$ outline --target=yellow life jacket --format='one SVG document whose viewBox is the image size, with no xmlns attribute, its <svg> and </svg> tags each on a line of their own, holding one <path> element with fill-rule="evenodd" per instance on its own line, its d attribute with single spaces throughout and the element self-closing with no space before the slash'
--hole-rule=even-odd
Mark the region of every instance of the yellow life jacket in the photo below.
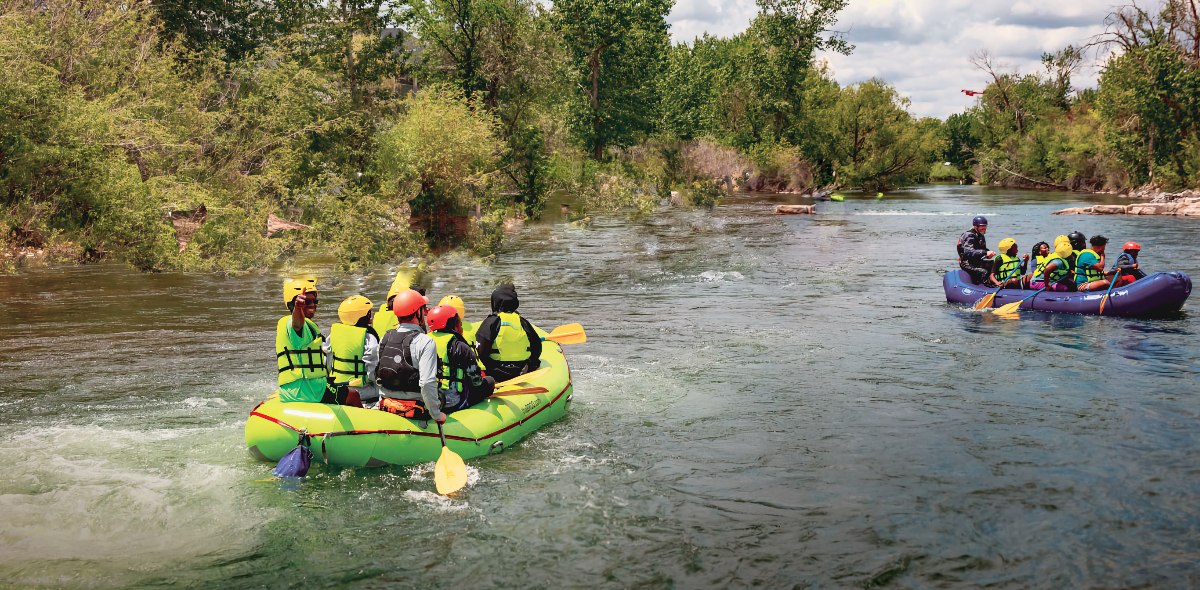
<svg viewBox="0 0 1200 590">
<path fill-rule="evenodd" d="M 1035 272 L 1032 274 L 1036 277 L 1039 277 L 1043 274 L 1046 263 L 1049 260 L 1050 256 L 1036 256 L 1036 265 Z"/>
<path fill-rule="evenodd" d="M 298 350 L 288 349 L 289 341 L 288 333 L 291 328 L 292 315 L 282 317 L 277 324 L 276 343 L 278 375 L 278 385 L 284 385 L 302 379 L 325 379 L 327 375 L 324 354 L 322 348 L 324 338 L 316 324 L 306 317 L 302 336 L 306 339 L 310 333 L 314 337 L 307 345 Z"/>
<path fill-rule="evenodd" d="M 441 363 L 439 367 L 439 389 L 451 390 L 451 382 L 460 383 L 456 391 L 462 392 L 467 390 L 465 383 L 466 379 L 465 370 L 461 369 L 452 369 L 448 355 L 448 345 L 458 334 L 451 332 L 435 331 L 429 335 L 435 342 L 439 359 Z"/>
<path fill-rule="evenodd" d="M 1000 258 L 1002 263 L 996 273 L 999 280 L 1004 280 L 1013 270 L 1019 266 L 1021 262 L 1021 258 L 1017 256 L 1010 257 L 1002 253 L 996 254 Z"/>
<path fill-rule="evenodd" d="M 1081 284 L 1094 281 L 1102 280 L 1105 276 L 1103 271 L 1096 269 L 1090 266 L 1083 268 L 1076 266 L 1074 278 L 1077 284 Z M 1088 252 L 1094 255 L 1098 263 L 1101 258 L 1099 254 L 1090 249 L 1085 249 L 1077 254 Z"/>
<path fill-rule="evenodd" d="M 497 313 L 500 323 L 497 335 L 492 345 L 492 349 L 488 356 L 494 361 L 507 362 L 523 361 L 530 358 L 530 342 L 527 334 L 522 326 L 519 314 L 515 312 L 505 313 Z"/>
<path fill-rule="evenodd" d="M 336 383 L 342 383 L 351 381 L 355 379 L 362 379 L 364 386 L 369 381 L 366 372 L 366 364 L 362 359 L 365 347 L 365 341 L 368 329 L 335 322 L 331 327 L 331 333 L 329 339 L 332 357 L 331 361 L 332 375 Z"/>
<path fill-rule="evenodd" d="M 379 309 L 375 314 L 372 321 L 372 326 L 376 334 L 381 340 L 387 331 L 395 328 L 400 323 L 392 310 L 387 308 L 387 301 L 381 303 Z"/>
<path fill-rule="evenodd" d="M 472 323 L 461 319 L 462 327 L 463 337 L 473 349 L 476 345 L 476 333 L 478 329 L 479 323 Z"/>
</svg>

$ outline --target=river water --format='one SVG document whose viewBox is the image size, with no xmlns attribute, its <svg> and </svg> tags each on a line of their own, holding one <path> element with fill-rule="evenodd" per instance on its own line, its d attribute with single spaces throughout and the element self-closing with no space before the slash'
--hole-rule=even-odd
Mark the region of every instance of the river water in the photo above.
<svg viewBox="0 0 1200 590">
<path fill-rule="evenodd" d="M 271 481 L 272 466 L 249 458 L 241 432 L 248 411 L 274 387 L 273 325 L 281 315 L 279 280 L 290 272 L 317 271 L 323 286 L 317 322 L 328 327 L 342 298 L 357 293 L 382 298 L 395 268 L 338 280 L 321 260 L 249 277 L 135 273 L 118 264 L 48 268 L 0 280 L 0 579 L 8 587 L 200 587 L 501 588 L 1184 587 L 1200 584 L 1200 401 L 1197 395 L 1200 320 L 1188 308 L 1171 319 L 1133 320 L 1024 312 L 1010 320 L 946 304 L 941 274 L 954 266 L 954 242 L 976 213 L 990 217 L 989 244 L 1013 236 L 1022 250 L 1072 230 L 1142 243 L 1142 268 L 1200 274 L 1197 220 L 1163 217 L 1049 216 L 1050 211 L 1099 198 L 940 184 L 872 199 L 820 204 L 818 216 L 772 216 L 774 204 L 812 202 L 795 196 L 736 195 L 711 212 L 663 210 L 649 216 L 600 215 L 588 229 L 569 227 L 552 202 L 546 221 L 520 229 L 491 266 L 460 255 L 442 258 L 432 267 L 431 297 L 461 294 L 474 321 L 485 315 L 491 284 L 510 277 L 521 292 L 523 314 L 544 328 L 582 321 L 590 340 L 567 350 L 576 384 L 571 414 L 500 455 L 471 461 L 472 484 L 449 500 L 434 493 L 430 466 L 345 470 L 316 465 L 302 483 Z"/>
</svg>

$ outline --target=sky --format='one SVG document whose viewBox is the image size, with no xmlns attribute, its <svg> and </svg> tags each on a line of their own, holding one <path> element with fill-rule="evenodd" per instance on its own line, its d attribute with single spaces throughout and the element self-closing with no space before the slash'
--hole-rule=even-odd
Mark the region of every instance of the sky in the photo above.
<svg viewBox="0 0 1200 590">
<path fill-rule="evenodd" d="M 1041 71 L 1040 58 L 1043 52 L 1055 52 L 1072 43 L 1076 48 L 1104 30 L 1103 20 L 1118 2 L 1103 0 L 851 0 L 832 29 L 844 32 L 848 42 L 856 46 L 851 55 L 825 54 L 838 82 L 845 85 L 878 77 L 893 85 L 901 95 L 911 99 L 910 111 L 917 116 L 947 117 L 973 105 L 975 100 L 961 93 L 962 89 L 982 91 L 990 78 L 968 61 L 976 50 L 989 49 L 1000 63 L 1023 74 Z M 744 31 L 758 10 L 754 0 L 677 0 L 668 20 L 673 41 L 685 43 L 706 32 L 724 38 Z M 1087 67 L 1073 80 L 1073 87 L 1094 87 L 1099 74 L 1099 61 L 1089 54 Z"/>
</svg>

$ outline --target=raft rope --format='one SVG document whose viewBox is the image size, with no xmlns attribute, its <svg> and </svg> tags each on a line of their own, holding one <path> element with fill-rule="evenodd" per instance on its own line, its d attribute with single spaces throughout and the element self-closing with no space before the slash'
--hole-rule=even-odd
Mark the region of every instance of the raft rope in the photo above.
<svg viewBox="0 0 1200 590">
<path fill-rule="evenodd" d="M 321 446 L 323 462 L 328 463 L 325 445 L 327 439 L 331 437 L 350 435 L 382 434 L 389 435 L 394 434 L 433 437 L 440 437 L 435 433 L 427 433 L 422 431 L 402 430 L 356 430 L 352 431 L 334 431 L 322 433 L 308 433 L 309 437 L 321 436 Z M 473 438 L 450 435 L 445 435 L 447 439 L 469 442 L 475 442 L 477 446 L 481 441 L 501 434 L 529 420 L 558 401 L 571 385 L 570 381 L 551 402 L 543 406 L 533 413 L 504 428 L 479 438 Z M 277 424 L 300 434 L 303 429 L 299 429 L 275 417 L 260 413 L 256 410 L 265 402 L 260 402 L 250 414 Z"/>
</svg>

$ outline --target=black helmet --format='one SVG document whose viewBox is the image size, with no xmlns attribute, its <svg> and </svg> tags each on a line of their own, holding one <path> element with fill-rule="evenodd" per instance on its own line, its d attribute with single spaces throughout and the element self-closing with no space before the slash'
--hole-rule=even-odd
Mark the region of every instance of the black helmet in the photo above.
<svg viewBox="0 0 1200 590">
<path fill-rule="evenodd" d="M 1076 231 L 1068 234 L 1068 239 L 1073 249 L 1078 250 L 1082 250 L 1086 248 L 1087 242 L 1086 236 L 1080 232 Z"/>
</svg>

